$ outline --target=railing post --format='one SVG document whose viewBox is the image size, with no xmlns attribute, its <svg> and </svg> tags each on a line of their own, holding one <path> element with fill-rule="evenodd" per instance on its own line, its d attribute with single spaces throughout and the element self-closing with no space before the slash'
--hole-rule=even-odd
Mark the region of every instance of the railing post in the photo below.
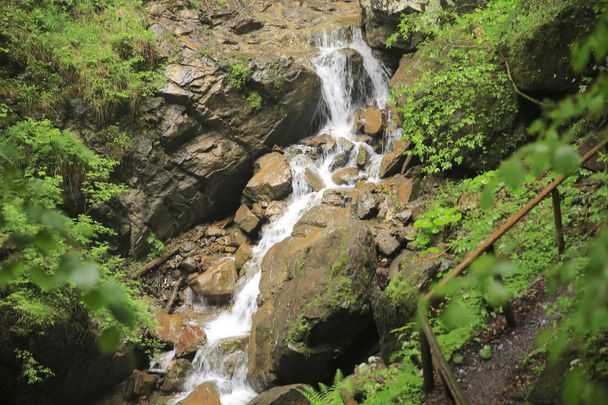
<svg viewBox="0 0 608 405">
<path fill-rule="evenodd" d="M 434 380 L 433 369 L 432 356 L 430 346 L 423 331 L 421 329 L 420 334 L 420 345 L 421 355 L 423 374 L 423 387 L 426 392 L 431 392 L 434 388 Z"/>
<path fill-rule="evenodd" d="M 556 236 L 558 251 L 560 255 L 564 252 L 565 246 L 563 228 L 561 211 L 560 200 L 560 196 L 558 188 L 556 186 L 551 192 L 555 225 Z"/>
<path fill-rule="evenodd" d="M 506 322 L 508 327 L 513 328 L 517 326 L 514 314 L 510 301 L 508 301 L 501 306 L 505 317 Z M 504 280 L 501 274 L 494 275 L 496 281 L 504 285 Z M 487 251 L 492 254 L 496 256 L 494 245 L 492 244 Z"/>
</svg>

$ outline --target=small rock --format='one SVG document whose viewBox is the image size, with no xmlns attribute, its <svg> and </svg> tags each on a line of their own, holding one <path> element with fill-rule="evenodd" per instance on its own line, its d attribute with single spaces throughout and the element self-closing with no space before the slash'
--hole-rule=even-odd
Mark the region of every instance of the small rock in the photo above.
<svg viewBox="0 0 608 405">
<path fill-rule="evenodd" d="M 205 331 L 201 327 L 197 326 L 185 325 L 182 329 L 175 347 L 175 355 L 178 357 L 186 357 L 194 354 L 198 349 L 200 347 L 206 343 L 207 339 Z"/>
<path fill-rule="evenodd" d="M 304 173 L 306 182 L 313 191 L 317 192 L 325 188 L 325 186 L 322 179 L 321 179 L 316 172 L 309 168 L 306 168 Z"/>
<path fill-rule="evenodd" d="M 332 137 L 328 135 L 324 134 L 320 134 L 308 140 L 303 141 L 302 144 L 316 148 L 323 153 L 328 153 L 332 151 L 336 145 L 336 140 Z"/>
<path fill-rule="evenodd" d="M 343 206 L 347 202 L 347 198 L 346 193 L 333 189 L 324 191 L 322 199 L 323 203 L 334 206 Z"/>
<path fill-rule="evenodd" d="M 356 215 L 359 219 L 363 220 L 368 219 L 376 215 L 378 211 L 377 203 L 374 197 L 370 192 L 364 192 L 359 195 L 359 198 L 354 202 L 353 207 Z"/>
<path fill-rule="evenodd" d="M 412 216 L 412 211 L 408 209 L 406 209 L 401 211 L 395 215 L 395 218 L 402 222 L 403 224 L 407 224 L 411 218 Z"/>
<path fill-rule="evenodd" d="M 405 152 L 409 147 L 409 143 L 399 140 L 394 143 L 390 151 L 384 155 L 381 161 L 379 174 L 380 178 L 385 178 L 395 174 L 399 172 L 404 161 L 406 157 Z"/>
<path fill-rule="evenodd" d="M 221 227 L 215 225 L 211 225 L 205 232 L 205 236 L 210 237 L 215 237 L 219 236 L 224 235 L 225 232 L 224 229 L 220 228 Z"/>
<path fill-rule="evenodd" d="M 244 265 L 252 256 L 252 247 L 248 244 L 242 244 L 235 253 L 235 266 L 238 272 L 240 271 Z"/>
<path fill-rule="evenodd" d="M 357 153 L 356 162 L 359 167 L 363 167 L 367 164 L 368 158 L 368 152 L 366 148 L 364 146 L 360 145 Z"/>
<path fill-rule="evenodd" d="M 348 152 L 344 151 L 340 153 L 335 155 L 334 159 L 330 165 L 330 169 L 332 172 L 337 170 L 347 165 L 349 161 L 350 153 L 351 152 Z"/>
<path fill-rule="evenodd" d="M 339 149 L 345 152 L 349 153 L 353 150 L 354 146 L 354 143 L 343 137 L 340 137 L 337 142 Z"/>
<path fill-rule="evenodd" d="M 190 370 L 191 364 L 187 359 L 176 359 L 171 362 L 167 368 L 167 372 L 165 376 L 164 381 L 161 387 L 161 390 L 167 392 L 176 392 L 181 391 L 186 378 Z"/>
<path fill-rule="evenodd" d="M 190 257 L 186 257 L 181 263 L 179 267 L 188 273 L 192 273 L 198 271 L 199 269 L 199 265 L 197 261 L 194 257 L 188 256 Z"/>
<path fill-rule="evenodd" d="M 376 237 L 375 241 L 379 251 L 386 256 L 391 256 L 398 250 L 400 246 L 398 240 L 393 237 L 388 231 L 382 230 L 384 231 L 380 231 Z"/>
<path fill-rule="evenodd" d="M 124 392 L 124 398 L 128 400 L 133 400 L 142 397 L 146 397 L 154 391 L 158 380 L 158 376 L 139 370 L 134 370 L 127 382 Z"/>
<path fill-rule="evenodd" d="M 252 233 L 257 229 L 260 224 L 260 219 L 244 204 L 242 204 L 237 211 L 235 215 L 234 221 L 242 230 L 248 234 Z"/>
<path fill-rule="evenodd" d="M 203 295 L 207 298 L 211 299 L 219 303 L 224 303 L 230 300 L 236 286 L 238 276 L 234 258 L 227 257 L 220 260 L 212 267 L 192 281 L 190 286 L 195 292 Z"/>
<path fill-rule="evenodd" d="M 270 221 L 274 220 L 283 213 L 284 210 L 286 205 L 284 202 L 280 201 L 271 201 L 267 206 L 265 209 L 264 214 L 266 218 Z"/>
<path fill-rule="evenodd" d="M 371 107 L 364 110 L 363 115 L 363 129 L 366 134 L 371 135 L 376 135 L 380 133 L 383 127 L 383 121 L 382 112 L 378 109 L 374 107 Z"/>
<path fill-rule="evenodd" d="M 355 182 L 359 176 L 359 170 L 355 167 L 348 167 L 339 170 L 332 175 L 332 179 L 336 185 L 340 185 L 351 184 Z"/>
<path fill-rule="evenodd" d="M 221 405 L 218 392 L 216 387 L 214 383 L 210 382 L 206 382 L 199 385 L 183 400 L 178 403 L 178 405 Z"/>
<path fill-rule="evenodd" d="M 284 155 L 277 152 L 273 152 L 259 158 L 255 164 L 255 175 L 249 180 L 242 194 L 253 201 L 268 200 L 279 200 L 288 196 L 292 190 L 292 176 L 290 167 Z"/>
</svg>

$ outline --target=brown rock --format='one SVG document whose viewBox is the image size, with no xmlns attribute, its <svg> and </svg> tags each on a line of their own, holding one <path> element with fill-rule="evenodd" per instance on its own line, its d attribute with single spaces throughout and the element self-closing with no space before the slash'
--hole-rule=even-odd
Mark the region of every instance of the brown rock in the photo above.
<svg viewBox="0 0 608 405">
<path fill-rule="evenodd" d="M 167 372 L 164 379 L 163 385 L 161 386 L 161 390 L 167 392 L 174 392 L 181 391 L 186 378 L 190 370 L 191 364 L 189 360 L 183 359 L 177 359 L 172 361 L 167 368 Z"/>
<path fill-rule="evenodd" d="M 363 111 L 363 129 L 366 134 L 371 135 L 378 135 L 381 131 L 383 127 L 383 121 L 382 112 L 378 109 L 374 107 L 370 107 Z"/>
<path fill-rule="evenodd" d="M 242 204 L 237 211 L 235 215 L 234 222 L 245 232 L 250 234 L 256 230 L 260 224 L 260 219 L 244 204 Z"/>
<path fill-rule="evenodd" d="M 177 357 L 186 357 L 195 353 L 198 349 L 200 347 L 206 343 L 207 339 L 205 332 L 200 326 L 185 325 L 182 329 L 175 347 Z"/>
<path fill-rule="evenodd" d="M 277 152 L 273 152 L 259 158 L 255 164 L 255 174 L 249 181 L 244 189 L 243 194 L 252 201 L 269 200 L 279 200 L 288 196 L 292 190 L 292 176 L 289 164 L 283 155 Z"/>
<path fill-rule="evenodd" d="M 359 167 L 363 167 L 367 164 L 368 158 L 368 152 L 366 148 L 364 146 L 360 145 L 357 153 L 356 162 Z"/>
<path fill-rule="evenodd" d="M 159 326 L 159 327 L 151 332 L 154 337 L 160 340 L 174 345 L 177 341 L 182 328 L 184 324 L 182 317 L 176 314 L 160 313 L 156 316 Z"/>
<path fill-rule="evenodd" d="M 127 382 L 124 392 L 125 399 L 132 400 L 137 398 L 149 396 L 154 390 L 159 377 L 140 370 L 134 370 Z"/>
<path fill-rule="evenodd" d="M 332 137 L 328 135 L 324 134 L 320 134 L 310 139 L 303 141 L 302 144 L 313 147 L 317 148 L 321 152 L 327 153 L 332 151 L 336 145 L 336 140 Z"/>
<path fill-rule="evenodd" d="M 252 256 L 252 249 L 251 245 L 247 244 L 242 244 L 235 253 L 235 266 L 238 272 L 240 271 L 244 265 Z"/>
<path fill-rule="evenodd" d="M 381 161 L 380 168 L 380 178 L 385 178 L 395 174 L 399 172 L 404 161 L 406 157 L 405 152 L 409 147 L 410 143 L 398 139 L 393 145 L 391 149 L 388 153 L 384 155 Z"/>
<path fill-rule="evenodd" d="M 354 183 L 357 179 L 359 175 L 359 170 L 355 167 L 348 167 L 339 170 L 335 172 L 332 176 L 332 180 L 338 185 L 342 185 Z"/>
<path fill-rule="evenodd" d="M 199 385 L 183 400 L 178 403 L 178 405 L 221 405 L 218 392 L 216 387 L 214 383 L 210 382 L 206 382 Z"/>
<path fill-rule="evenodd" d="M 221 259 L 205 272 L 198 276 L 190 285 L 194 291 L 205 296 L 205 297 L 221 303 L 226 302 L 231 298 L 237 283 L 238 277 L 234 258 L 227 257 Z"/>
<path fill-rule="evenodd" d="M 305 179 L 307 183 L 313 191 L 317 192 L 325 188 L 325 186 L 322 179 L 321 179 L 316 172 L 309 168 L 305 168 Z"/>
</svg>

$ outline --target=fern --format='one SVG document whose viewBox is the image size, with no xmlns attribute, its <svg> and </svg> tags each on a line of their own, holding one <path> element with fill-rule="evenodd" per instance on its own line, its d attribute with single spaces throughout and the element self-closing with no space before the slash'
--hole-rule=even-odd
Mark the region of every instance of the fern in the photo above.
<svg viewBox="0 0 608 405">
<path fill-rule="evenodd" d="M 351 389 L 341 370 L 337 369 L 334 379 L 330 387 L 323 383 L 319 383 L 319 391 L 311 387 L 306 387 L 298 391 L 310 402 L 311 405 L 343 405 L 343 401 L 339 392 L 343 389 L 351 390 Z"/>
</svg>

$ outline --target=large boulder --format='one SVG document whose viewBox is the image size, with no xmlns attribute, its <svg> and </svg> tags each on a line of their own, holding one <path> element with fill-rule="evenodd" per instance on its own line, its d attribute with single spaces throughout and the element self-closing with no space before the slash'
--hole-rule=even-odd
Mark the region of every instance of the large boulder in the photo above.
<svg viewBox="0 0 608 405">
<path fill-rule="evenodd" d="M 576 92 L 579 88 L 583 75 L 573 71 L 571 64 L 571 47 L 575 43 L 588 35 L 596 27 L 597 16 L 593 9 L 596 2 L 591 0 L 568 0 L 556 2 L 551 0 L 543 0 L 532 2 L 527 2 L 520 8 L 518 18 L 533 21 L 533 24 L 526 24 L 525 29 L 509 29 L 502 52 L 506 55 L 514 82 L 522 90 L 533 94 L 552 95 L 568 92 Z"/>
<path fill-rule="evenodd" d="M 248 198 L 252 201 L 279 200 L 288 196 L 292 190 L 292 176 L 289 164 L 285 156 L 277 152 L 273 152 L 259 158 L 255 164 L 255 174 L 248 182 L 243 193 Z"/>
<path fill-rule="evenodd" d="M 341 225 L 334 224 L 327 218 L 318 222 L 327 227 L 307 225 L 309 231 L 300 236 L 290 237 L 272 247 L 263 259 L 260 285 L 259 308 L 254 317 L 249 347 L 249 379 L 257 389 L 265 389 L 278 384 L 289 384 L 297 382 L 312 383 L 331 380 L 337 367 L 349 367 L 368 354 L 366 345 L 373 341 L 375 336 L 370 305 L 370 288 L 376 265 L 376 257 L 371 232 L 365 223 L 345 218 Z M 324 206 L 328 217 L 340 208 Z"/>
<path fill-rule="evenodd" d="M 196 277 L 190 282 L 190 286 L 194 292 L 202 295 L 213 302 L 222 303 L 229 301 L 236 287 L 238 276 L 234 258 L 230 257 L 219 259 L 213 266 L 203 273 Z"/>
</svg>

